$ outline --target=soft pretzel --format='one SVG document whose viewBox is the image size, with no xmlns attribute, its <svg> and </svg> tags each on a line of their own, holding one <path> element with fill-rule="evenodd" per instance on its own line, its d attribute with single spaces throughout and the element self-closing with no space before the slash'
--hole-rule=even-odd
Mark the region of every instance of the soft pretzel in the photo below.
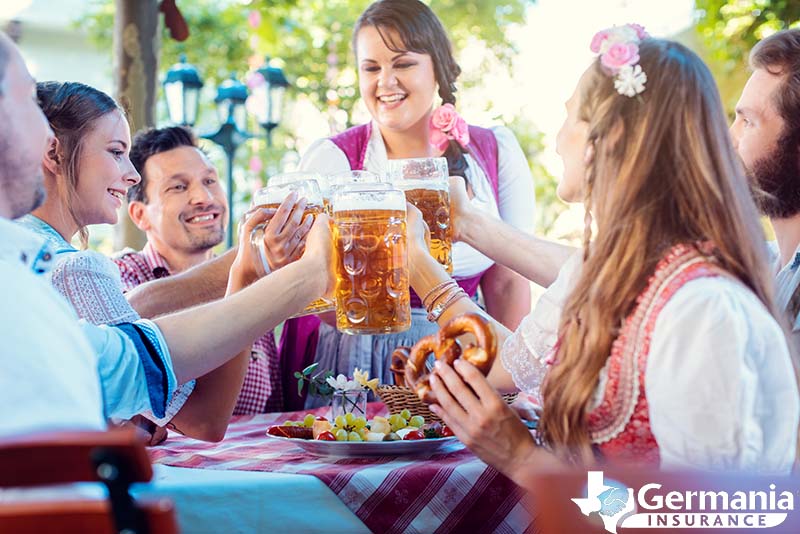
<svg viewBox="0 0 800 534">
<path fill-rule="evenodd" d="M 392 354 L 391 357 L 390 369 L 394 375 L 395 385 L 401 387 L 405 387 L 405 370 L 410 353 L 410 348 L 402 346 L 396 348 Z"/>
<path fill-rule="evenodd" d="M 412 348 L 407 359 L 404 377 L 406 386 L 415 389 L 420 399 L 427 403 L 435 403 L 436 399 L 430 387 L 426 361 L 431 354 L 450 365 L 459 357 L 469 362 L 485 375 L 490 371 L 497 349 L 497 343 L 493 328 L 486 319 L 476 314 L 464 314 L 453 319 L 443 326 L 437 334 L 423 337 Z M 466 333 L 472 333 L 477 341 L 462 348 L 457 338 Z"/>
</svg>

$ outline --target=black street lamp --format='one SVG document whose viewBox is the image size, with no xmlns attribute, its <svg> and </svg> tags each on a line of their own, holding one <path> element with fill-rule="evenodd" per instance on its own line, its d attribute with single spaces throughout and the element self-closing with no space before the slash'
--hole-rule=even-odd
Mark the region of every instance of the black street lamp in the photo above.
<svg viewBox="0 0 800 534">
<path fill-rule="evenodd" d="M 264 84 L 256 84 L 253 89 L 256 105 L 256 114 L 258 122 L 266 131 L 267 146 L 272 147 L 272 131 L 281 123 L 285 91 L 290 86 L 281 68 L 270 66 L 270 59 L 268 55 L 264 63 L 256 72 L 264 78 Z"/>
<path fill-rule="evenodd" d="M 255 136 L 247 132 L 245 104 L 248 98 L 248 88 L 233 76 L 219 85 L 215 99 L 218 118 L 220 125 L 216 132 L 199 135 L 220 146 L 226 155 L 227 173 L 228 221 L 226 243 L 229 248 L 233 243 L 233 163 L 237 149 L 246 141 Z M 199 104 L 199 91 L 203 84 L 196 69 L 185 61 L 185 56 L 181 56 L 181 62 L 172 67 L 167 73 L 164 83 L 164 87 L 170 120 L 174 123 L 192 127 L 196 121 Z M 271 147 L 271 132 L 280 123 L 284 92 L 289 85 L 281 69 L 265 65 L 258 72 L 264 77 L 265 83 L 259 85 L 253 89 L 257 120 L 267 131 L 267 142 Z"/>
<path fill-rule="evenodd" d="M 204 84 L 194 66 L 186 62 L 186 56 L 182 54 L 179 62 L 170 68 L 163 82 L 164 90 L 170 121 L 177 124 L 193 127 L 196 121 L 199 101 L 199 93 Z"/>
</svg>

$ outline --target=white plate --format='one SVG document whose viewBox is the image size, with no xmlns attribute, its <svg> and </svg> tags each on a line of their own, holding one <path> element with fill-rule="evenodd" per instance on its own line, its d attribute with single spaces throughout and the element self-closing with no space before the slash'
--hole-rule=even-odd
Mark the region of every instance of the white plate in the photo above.
<svg viewBox="0 0 800 534">
<path fill-rule="evenodd" d="M 355 442 L 312 440 L 275 436 L 267 434 L 268 438 L 286 441 L 311 453 L 320 456 L 354 457 L 373 456 L 395 456 L 421 454 L 431 454 L 439 451 L 448 445 L 458 443 L 457 437 L 451 437 L 415 440 L 407 440 L 380 442 Z"/>
</svg>

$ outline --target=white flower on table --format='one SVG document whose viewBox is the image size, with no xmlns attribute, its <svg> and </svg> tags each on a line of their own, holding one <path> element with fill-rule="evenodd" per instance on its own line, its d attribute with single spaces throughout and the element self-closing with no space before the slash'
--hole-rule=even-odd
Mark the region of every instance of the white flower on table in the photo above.
<svg viewBox="0 0 800 534">
<path fill-rule="evenodd" d="M 647 78 L 646 74 L 638 64 L 633 67 L 629 65 L 622 66 L 616 76 L 614 83 L 615 89 L 621 94 L 630 97 L 636 96 L 644 91 Z"/>
<path fill-rule="evenodd" d="M 363 389 L 361 385 L 354 380 L 349 380 L 344 374 L 339 374 L 336 378 L 332 377 L 328 377 L 326 381 L 331 387 L 338 391 L 355 391 Z"/>
</svg>

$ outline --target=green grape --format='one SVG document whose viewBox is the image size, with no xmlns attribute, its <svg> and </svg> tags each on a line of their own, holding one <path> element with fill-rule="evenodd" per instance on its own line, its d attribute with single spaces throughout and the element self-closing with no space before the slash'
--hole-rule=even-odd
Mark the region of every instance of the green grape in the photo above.
<svg viewBox="0 0 800 534">
<path fill-rule="evenodd" d="M 337 441 L 348 441 L 348 433 L 346 430 L 339 428 L 341 429 L 336 430 L 335 435 Z"/>
<path fill-rule="evenodd" d="M 409 425 L 417 428 L 421 428 L 424 424 L 424 418 L 421 416 L 412 416 L 409 421 Z"/>
<path fill-rule="evenodd" d="M 391 426 L 395 425 L 400 417 L 400 416 L 396 414 L 391 414 L 388 419 L 390 426 Z"/>
<path fill-rule="evenodd" d="M 354 424 L 356 418 L 354 414 L 352 413 L 348 413 L 346 414 L 345 415 L 345 420 L 347 425 L 350 426 Z"/>
<path fill-rule="evenodd" d="M 367 420 L 362 417 L 358 417 L 354 423 L 355 430 L 359 430 L 364 429 L 367 425 Z"/>
<path fill-rule="evenodd" d="M 357 431 L 363 440 L 366 441 L 367 437 L 367 433 L 370 431 L 365 427 L 358 430 Z"/>
<path fill-rule="evenodd" d="M 344 427 L 346 423 L 345 418 L 343 415 L 339 415 L 335 418 L 334 422 L 334 426 L 339 428 L 343 428 Z"/>
<path fill-rule="evenodd" d="M 406 420 L 410 419 L 411 418 L 411 414 L 409 410 L 407 409 L 405 409 L 401 411 L 400 416 L 401 417 Z"/>
<path fill-rule="evenodd" d="M 295 426 L 295 423 L 296 422 L 287 420 L 283 424 L 283 426 Z"/>
<path fill-rule="evenodd" d="M 305 427 L 312 427 L 314 423 L 315 419 L 314 415 L 310 414 L 307 414 L 304 419 L 303 423 Z"/>
<path fill-rule="evenodd" d="M 363 441 L 362 437 L 361 436 L 358 432 L 350 432 L 348 436 L 348 441 L 355 442 L 359 442 Z"/>
<path fill-rule="evenodd" d="M 405 419 L 401 417 L 394 422 L 396 423 L 391 424 L 391 429 L 394 433 L 395 432 L 408 426 L 406 419 Z"/>
</svg>

